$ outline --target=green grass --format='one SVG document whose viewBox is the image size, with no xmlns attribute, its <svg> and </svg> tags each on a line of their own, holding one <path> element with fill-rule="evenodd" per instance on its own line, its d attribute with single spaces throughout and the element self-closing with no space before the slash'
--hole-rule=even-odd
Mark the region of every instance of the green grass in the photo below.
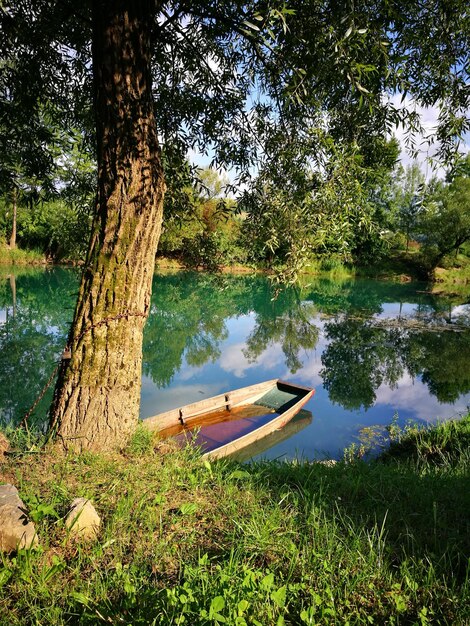
<svg viewBox="0 0 470 626">
<path fill-rule="evenodd" d="M 16 444 L 31 453 L 11 457 L 3 467 L 4 478 L 14 482 L 36 522 L 42 548 L 3 558 L 0 568 L 0 624 L 208 624 L 252 625 L 355 624 L 469 624 L 470 612 L 468 557 L 470 553 L 469 418 L 425 432 L 415 427 L 392 432 L 395 443 L 380 459 L 368 462 L 359 460 L 328 465 L 316 463 L 265 463 L 242 465 L 227 461 L 208 463 L 191 449 L 181 451 L 155 441 L 140 428 L 126 453 L 110 456 L 88 454 L 63 457 L 52 450 L 40 455 L 27 437 L 17 439 Z M 70 501 L 77 496 L 91 497 L 104 521 L 99 539 L 90 545 L 70 540 L 62 521 Z"/>
<path fill-rule="evenodd" d="M 36 250 L 25 250 L 17 248 L 12 249 L 0 243 L 0 265 L 36 265 L 45 263 L 44 254 Z"/>
<path fill-rule="evenodd" d="M 304 274 L 309 274 L 325 276 L 334 279 L 344 279 L 354 277 L 357 269 L 352 265 L 346 265 L 339 259 L 335 257 L 328 257 L 326 258 L 310 259 L 302 272 Z"/>
<path fill-rule="evenodd" d="M 413 280 L 423 280 L 423 270 L 419 263 L 419 259 L 416 249 L 409 252 L 402 251 L 396 252 L 392 252 L 385 257 L 380 257 L 376 264 L 372 263 L 365 265 L 360 265 L 356 263 L 343 263 L 340 258 L 335 257 L 311 258 L 302 271 L 302 274 L 312 274 L 337 280 L 338 279 L 357 278 L 361 277 L 366 278 L 374 278 L 382 280 L 389 280 L 399 282 L 407 282 Z"/>
<path fill-rule="evenodd" d="M 155 263 L 156 269 L 161 270 L 180 270 L 184 269 L 184 265 L 177 259 L 166 257 L 157 256 Z"/>
<path fill-rule="evenodd" d="M 434 276 L 435 281 L 433 291 L 437 293 L 443 293 L 459 295 L 468 295 L 470 282 L 470 256 L 459 254 L 458 256 L 449 260 L 446 268 L 436 268 Z"/>
</svg>

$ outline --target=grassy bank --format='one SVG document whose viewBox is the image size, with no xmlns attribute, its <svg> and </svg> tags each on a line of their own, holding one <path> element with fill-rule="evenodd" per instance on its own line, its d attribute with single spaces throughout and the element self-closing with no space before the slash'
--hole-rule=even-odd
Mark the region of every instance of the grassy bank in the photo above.
<svg viewBox="0 0 470 626">
<path fill-rule="evenodd" d="M 0 242 L 0 265 L 9 265 L 13 266 L 18 265 L 36 265 L 45 264 L 46 262 L 44 255 L 40 252 L 35 250 L 25 250 L 17 248 L 11 249 Z"/>
<path fill-rule="evenodd" d="M 332 464 L 270 463 L 242 466 L 230 462 L 204 463 L 193 450 L 178 451 L 152 443 L 145 432 L 138 433 L 126 454 L 110 457 L 89 454 L 64 457 L 52 453 L 11 456 L 3 467 L 3 479 L 15 482 L 36 523 L 42 546 L 38 551 L 22 551 L 12 558 L 4 556 L 0 569 L 0 624 L 225 624 L 242 625 L 323 624 L 469 624 L 470 488 L 470 418 L 425 433 L 411 429 L 380 461 Z M 90 545 L 69 541 L 62 519 L 70 500 L 78 495 L 92 498 L 104 522 L 99 539 Z"/>
<path fill-rule="evenodd" d="M 302 268 L 299 276 L 327 278 L 333 280 L 342 280 L 354 278 L 372 278 L 397 282 L 406 282 L 423 279 L 422 271 L 418 265 L 415 252 L 407 253 L 403 252 L 391 255 L 377 263 L 364 266 L 351 263 L 347 264 L 336 257 L 310 258 Z M 281 266 L 274 270 L 266 265 L 255 266 L 238 264 L 234 265 L 220 266 L 219 271 L 225 273 L 263 273 L 275 276 L 279 274 L 285 280 L 289 280 L 291 276 L 290 268 Z M 164 257 L 156 257 L 156 268 L 160 270 L 173 270 L 188 269 L 182 260 Z"/>
<path fill-rule="evenodd" d="M 332 280 L 344 280 L 350 278 L 371 278 L 401 282 L 407 282 L 415 280 L 423 280 L 423 270 L 418 261 L 416 250 L 408 252 L 394 253 L 377 263 L 364 266 L 352 264 L 346 264 L 335 258 L 310 259 L 302 271 L 302 275 L 328 278 Z M 428 288 L 437 294 L 450 295 L 467 295 L 470 282 L 470 258 L 464 255 L 459 255 L 456 266 L 436 269 L 433 281 Z M 19 266 L 45 265 L 46 259 L 41 252 L 33 250 L 9 249 L 4 243 L 0 248 L 0 265 Z M 182 260 L 158 256 L 156 260 L 156 269 L 164 271 L 176 271 L 188 269 Z M 220 271 L 224 273 L 262 273 L 273 274 L 273 271 L 262 267 L 257 268 L 252 265 L 234 265 L 220 266 Z M 289 273 L 286 269 L 285 279 L 289 279 Z"/>
<path fill-rule="evenodd" d="M 435 269 L 433 291 L 436 293 L 450 293 L 458 295 L 468 295 L 470 288 L 470 257 L 463 255 L 458 255 L 454 260 L 454 262 L 447 267 Z"/>
</svg>

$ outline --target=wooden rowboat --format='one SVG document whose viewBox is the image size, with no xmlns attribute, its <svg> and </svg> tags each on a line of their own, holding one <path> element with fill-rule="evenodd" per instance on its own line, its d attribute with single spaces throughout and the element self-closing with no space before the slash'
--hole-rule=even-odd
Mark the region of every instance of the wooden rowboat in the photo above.
<svg viewBox="0 0 470 626">
<path fill-rule="evenodd" d="M 145 425 L 160 434 L 162 438 L 175 437 L 182 441 L 190 441 L 201 448 L 204 457 L 220 458 L 233 454 L 273 432 L 280 429 L 293 418 L 314 394 L 314 389 L 274 379 L 265 382 L 231 391 L 168 411 L 144 420 Z"/>
<path fill-rule="evenodd" d="M 246 461 L 254 457 L 262 455 L 269 450 L 294 436 L 311 424 L 313 417 L 312 412 L 305 409 L 300 409 L 300 411 L 287 423 L 280 429 L 274 430 L 262 438 L 252 443 L 232 454 L 230 457 L 237 461 L 242 462 Z"/>
</svg>

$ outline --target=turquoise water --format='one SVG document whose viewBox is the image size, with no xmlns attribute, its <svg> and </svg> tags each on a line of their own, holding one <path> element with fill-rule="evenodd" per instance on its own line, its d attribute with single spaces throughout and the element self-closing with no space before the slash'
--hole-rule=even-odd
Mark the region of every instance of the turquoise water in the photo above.
<svg viewBox="0 0 470 626">
<path fill-rule="evenodd" d="M 145 329 L 141 413 L 142 418 L 225 391 L 272 378 L 280 378 L 316 388 L 316 394 L 305 407 L 314 417 L 303 420 L 290 437 L 261 454 L 268 458 L 337 458 L 344 447 L 357 440 L 361 427 L 386 424 L 397 414 L 399 421 L 430 422 L 459 415 L 470 405 L 470 305 L 463 300 L 453 301 L 428 295 L 423 284 L 401 284 L 365 280 L 340 282 L 317 280 L 301 288 L 276 294 L 265 277 L 231 276 L 183 272 L 155 275 L 151 313 Z M 0 420 L 16 424 L 44 386 L 64 345 L 78 286 L 78 272 L 58 268 L 17 273 L 3 269 L 0 278 Z M 36 410 L 35 422 L 44 421 L 50 397 L 50 391 Z"/>
</svg>

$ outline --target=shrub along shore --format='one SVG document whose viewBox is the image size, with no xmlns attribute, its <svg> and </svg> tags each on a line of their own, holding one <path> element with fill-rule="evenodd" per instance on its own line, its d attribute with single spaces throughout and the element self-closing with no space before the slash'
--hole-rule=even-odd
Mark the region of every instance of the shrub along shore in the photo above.
<svg viewBox="0 0 470 626">
<path fill-rule="evenodd" d="M 1 467 L 2 481 L 15 483 L 36 525 L 41 547 L 3 556 L 0 568 L 0 624 L 225 624 L 242 625 L 323 624 L 468 624 L 470 619 L 469 569 L 470 539 L 470 416 L 425 430 L 412 427 L 394 434 L 394 443 L 379 457 L 367 462 L 345 453 L 345 460 L 336 463 L 270 462 L 240 465 L 232 461 L 203 462 L 196 450 L 177 450 L 140 428 L 126 451 L 112 455 L 64 455 L 51 449 L 42 450 L 19 431 L 9 434 L 17 453 L 7 456 Z M 63 520 L 70 501 L 78 495 L 92 500 L 103 521 L 98 538 L 88 543 L 70 537 Z"/>
<path fill-rule="evenodd" d="M 3 245 L 0 241 L 0 265 L 22 266 L 29 265 L 45 265 L 47 262 L 44 254 L 39 251 L 33 250 L 26 250 L 18 248 L 11 249 Z"/>
<path fill-rule="evenodd" d="M 415 280 L 423 280 L 419 270 L 408 257 L 397 255 L 373 265 L 364 266 L 348 265 L 331 259 L 313 260 L 304 268 L 299 276 L 320 276 L 334 280 L 348 278 L 371 278 L 402 282 L 407 282 Z M 465 255 L 460 255 L 457 266 L 448 268 L 436 268 L 432 279 L 428 280 L 430 291 L 440 295 L 458 296 L 467 294 L 470 281 L 470 263 Z M 11 250 L 0 245 L 0 266 L 10 266 L 24 269 L 27 266 L 56 265 L 49 262 L 43 254 L 38 251 L 17 249 Z M 158 256 L 156 260 L 156 270 L 168 270 L 175 271 L 187 269 L 199 269 L 207 272 L 206 268 L 186 264 L 180 259 Z M 224 273 L 264 273 L 273 274 L 272 270 L 252 265 L 233 264 L 220 266 L 217 271 Z M 77 262 L 70 262 L 65 265 L 77 265 Z"/>
<path fill-rule="evenodd" d="M 437 267 L 430 275 L 425 275 L 422 268 L 410 254 L 399 253 L 390 256 L 386 259 L 381 259 L 375 264 L 360 265 L 352 263 L 345 263 L 334 258 L 312 258 L 296 276 L 308 275 L 334 278 L 372 278 L 402 282 L 424 281 L 434 285 L 433 290 L 437 293 L 454 292 L 458 295 L 462 290 L 466 295 L 470 281 L 470 261 L 468 256 L 463 254 L 455 258 L 454 264 L 450 263 L 445 267 Z M 211 268 L 188 262 L 183 258 L 157 255 L 155 266 L 156 270 L 170 270 L 174 271 L 191 269 L 195 270 L 225 273 L 263 273 L 278 276 L 280 282 L 291 282 L 288 268 L 281 267 L 274 270 L 264 264 L 245 264 L 241 263 L 223 264 Z M 0 266 L 8 266 L 20 268 L 27 266 L 81 266 L 84 261 L 73 259 L 64 259 L 60 262 L 56 262 L 39 251 L 18 248 L 10 249 L 0 243 Z"/>
</svg>

